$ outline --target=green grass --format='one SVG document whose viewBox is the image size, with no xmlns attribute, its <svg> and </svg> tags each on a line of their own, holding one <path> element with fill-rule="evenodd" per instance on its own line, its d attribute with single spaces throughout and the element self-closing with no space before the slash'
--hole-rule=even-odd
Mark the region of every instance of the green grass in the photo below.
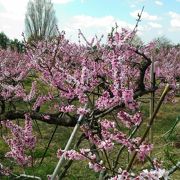
<svg viewBox="0 0 180 180">
<path fill-rule="evenodd" d="M 170 129 L 174 124 L 176 120 L 177 116 L 180 116 L 180 99 L 179 97 L 175 97 L 179 102 L 175 103 L 163 103 L 157 115 L 152 129 L 153 135 L 153 140 L 154 150 L 152 156 L 157 157 L 162 161 L 163 161 L 163 165 L 168 169 L 172 167 L 172 163 L 171 160 L 173 160 L 173 163 L 177 163 L 180 159 L 180 146 L 177 147 L 176 144 L 180 142 L 180 120 L 179 122 L 174 129 L 171 135 L 167 139 L 167 134 Z M 178 170 L 170 177 L 174 180 L 178 180 L 180 176 L 180 171 Z M 142 110 L 144 113 L 146 118 L 148 115 L 148 105 L 143 105 Z"/>
</svg>

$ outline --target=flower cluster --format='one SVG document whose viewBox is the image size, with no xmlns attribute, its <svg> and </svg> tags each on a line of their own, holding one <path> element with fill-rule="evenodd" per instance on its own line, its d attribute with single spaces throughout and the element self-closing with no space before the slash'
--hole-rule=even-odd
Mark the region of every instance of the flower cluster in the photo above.
<svg viewBox="0 0 180 180">
<path fill-rule="evenodd" d="M 5 167 L 0 163 L 0 176 L 3 175 L 7 176 L 10 175 L 11 172 L 9 168 Z"/>
<path fill-rule="evenodd" d="M 131 128 L 133 126 L 137 126 L 141 123 L 142 119 L 141 114 L 140 112 L 135 113 L 134 115 L 131 115 L 126 112 L 122 111 L 120 111 L 117 115 L 117 116 L 121 121 L 127 128 Z"/>
<path fill-rule="evenodd" d="M 89 113 L 89 109 L 84 108 L 80 107 L 77 109 L 77 114 L 82 115 L 87 115 L 85 114 Z"/>
<path fill-rule="evenodd" d="M 61 106 L 59 109 L 60 112 L 65 112 L 63 113 L 72 112 L 75 110 L 75 106 L 73 105 L 68 105 L 66 106 Z"/>
<path fill-rule="evenodd" d="M 64 156 L 65 159 L 74 160 L 88 160 L 89 162 L 89 168 L 94 170 L 95 172 L 99 172 L 104 169 L 106 168 L 103 166 L 103 162 L 102 161 L 98 162 L 98 160 L 95 154 L 92 153 L 90 149 L 80 149 L 79 152 L 78 152 L 74 150 L 70 150 L 66 151 L 59 149 L 57 153 L 57 157 L 60 158 L 62 157 L 60 156 Z"/>
<path fill-rule="evenodd" d="M 147 180 L 145 179 L 150 180 L 160 180 L 162 177 L 164 180 L 168 180 L 169 179 L 168 174 L 168 172 L 164 169 L 158 169 L 150 170 L 150 171 L 146 169 L 147 170 L 144 170 L 137 176 L 136 177 L 134 173 L 130 173 L 125 170 L 124 170 L 118 175 L 109 179 L 110 180 Z"/>
<path fill-rule="evenodd" d="M 148 144 L 144 143 L 142 144 L 141 144 L 137 150 L 138 154 L 136 155 L 138 155 L 138 159 L 142 161 L 144 161 L 145 157 L 152 151 L 153 147 L 153 145 L 152 144 Z"/>
<path fill-rule="evenodd" d="M 81 129 L 85 134 L 91 143 L 95 144 L 98 149 L 102 151 L 105 150 L 109 151 L 113 149 L 115 143 L 118 143 L 128 148 L 129 152 L 132 153 L 133 151 L 137 151 L 139 160 L 144 161 L 145 157 L 151 152 L 153 146 L 144 142 L 138 147 L 137 146 L 141 138 L 139 137 L 133 138 L 131 139 L 127 137 L 124 133 L 118 130 L 117 129 L 115 123 L 106 119 L 100 121 L 100 127 L 99 132 L 93 132 L 87 125 L 83 125 L 81 128 Z"/>
<path fill-rule="evenodd" d="M 26 114 L 25 117 L 25 127 L 23 128 L 9 121 L 4 122 L 3 125 L 5 125 L 11 132 L 13 136 L 10 138 L 4 137 L 4 139 L 9 146 L 10 147 L 10 151 L 6 153 L 6 157 L 13 158 L 19 165 L 23 166 L 30 165 L 31 161 L 31 156 L 27 156 L 25 153 L 26 148 L 27 149 L 32 150 L 35 146 L 36 139 L 34 135 L 33 137 L 32 130 L 32 122 L 29 116 L 29 115 Z"/>
<path fill-rule="evenodd" d="M 39 96 L 33 106 L 33 110 L 35 110 L 39 107 L 41 107 L 44 103 L 53 99 L 53 95 L 51 93 L 47 93 L 49 94 L 44 96 Z"/>
<path fill-rule="evenodd" d="M 152 170 L 148 171 L 150 170 L 143 170 L 142 174 L 141 172 L 139 177 L 142 179 L 142 178 L 152 180 L 158 180 L 162 178 L 164 178 L 164 180 L 168 180 L 169 179 L 168 175 L 168 171 L 167 171 L 164 169 L 156 169 Z"/>
<path fill-rule="evenodd" d="M 37 82 L 35 80 L 34 82 L 33 80 L 31 89 L 29 93 L 24 99 L 24 101 L 31 101 L 34 97 L 36 93 L 36 86 Z"/>
<path fill-rule="evenodd" d="M 116 105 L 121 102 L 121 97 L 112 95 L 112 97 L 108 91 L 106 91 L 102 94 L 101 98 L 100 96 L 96 102 L 96 104 L 97 108 L 101 110 L 112 107 Z"/>
</svg>

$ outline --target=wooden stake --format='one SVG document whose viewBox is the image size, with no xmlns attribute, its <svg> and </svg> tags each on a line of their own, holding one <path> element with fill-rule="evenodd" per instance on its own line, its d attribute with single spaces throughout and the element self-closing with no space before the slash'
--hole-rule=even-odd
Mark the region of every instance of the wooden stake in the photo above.
<svg viewBox="0 0 180 180">
<path fill-rule="evenodd" d="M 71 134 L 71 135 L 68 141 L 64 150 L 65 151 L 69 150 L 70 146 L 71 145 L 76 133 L 80 126 L 80 124 L 84 116 L 85 115 L 80 115 L 76 125 L 75 126 L 72 133 Z M 56 168 L 55 168 L 53 173 L 51 177 L 51 180 L 56 180 L 57 175 L 58 176 L 60 169 L 63 164 L 65 159 L 63 153 L 57 165 L 56 164 Z M 87 103 L 85 106 L 86 109 L 87 105 Z"/>
<path fill-rule="evenodd" d="M 149 114 L 150 119 L 151 119 L 154 111 L 155 105 L 155 92 L 153 92 L 155 91 L 151 92 L 150 99 Z M 152 57 L 152 61 L 150 73 L 151 85 L 151 89 L 154 89 L 155 87 L 155 76 L 154 65 L 154 61 Z M 152 144 L 153 142 L 153 131 L 152 127 L 151 127 L 149 135 L 149 139 Z"/>
</svg>

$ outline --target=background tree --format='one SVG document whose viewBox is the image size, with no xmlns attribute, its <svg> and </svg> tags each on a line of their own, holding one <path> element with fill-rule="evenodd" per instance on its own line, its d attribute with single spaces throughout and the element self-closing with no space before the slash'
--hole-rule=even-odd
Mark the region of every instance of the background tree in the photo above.
<svg viewBox="0 0 180 180">
<path fill-rule="evenodd" d="M 167 38 L 164 36 L 160 36 L 162 37 L 158 37 L 154 39 L 154 42 L 156 42 L 156 46 L 158 49 L 161 48 L 169 48 L 173 46 L 172 42 Z"/>
<path fill-rule="evenodd" d="M 19 39 L 15 39 L 13 40 L 8 38 L 4 32 L 1 32 L 0 35 L 0 49 L 9 49 L 13 51 L 17 51 L 17 52 L 21 53 L 25 51 L 24 43 L 23 42 L 18 40 Z"/>
<path fill-rule="evenodd" d="M 51 0 L 30 0 L 28 3 L 27 7 L 27 11 L 25 17 L 25 32 L 28 39 L 29 40 L 36 40 L 47 39 L 56 35 L 57 33 L 57 27 L 56 29 L 57 20 L 55 16 L 55 12 Z"/>
<path fill-rule="evenodd" d="M 19 52 L 24 52 L 25 51 L 25 47 L 23 43 L 24 42 L 22 42 L 17 39 L 13 39 L 15 40 L 10 40 L 9 46 L 11 50 Z"/>
<path fill-rule="evenodd" d="M 141 38 L 137 35 L 135 35 L 132 40 L 131 43 L 131 44 L 137 48 L 142 47 L 144 43 Z"/>
<path fill-rule="evenodd" d="M 7 49 L 9 41 L 8 37 L 6 36 L 4 32 L 1 32 L 0 35 L 0 48 L 5 49 Z"/>
</svg>

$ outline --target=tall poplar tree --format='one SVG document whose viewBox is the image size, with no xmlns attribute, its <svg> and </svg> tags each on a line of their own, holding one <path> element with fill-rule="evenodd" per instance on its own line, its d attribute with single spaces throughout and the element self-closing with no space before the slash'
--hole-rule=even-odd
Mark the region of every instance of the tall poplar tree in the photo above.
<svg viewBox="0 0 180 180">
<path fill-rule="evenodd" d="M 25 33 L 26 37 L 30 40 L 36 40 L 47 39 L 56 35 L 57 34 L 57 30 L 56 26 L 57 24 L 57 20 L 55 15 L 55 11 L 52 3 L 51 0 L 29 0 L 28 4 L 27 5 L 27 11 L 25 17 Z"/>
</svg>

